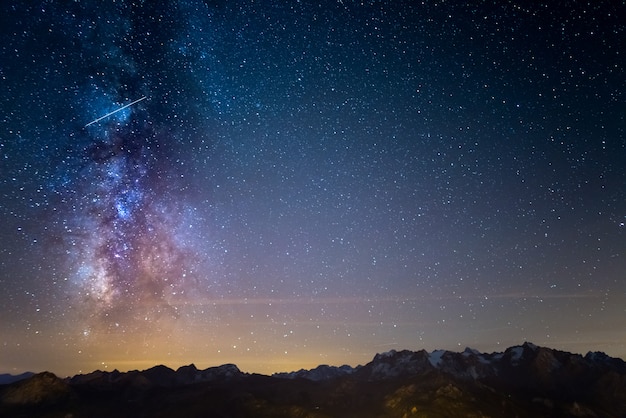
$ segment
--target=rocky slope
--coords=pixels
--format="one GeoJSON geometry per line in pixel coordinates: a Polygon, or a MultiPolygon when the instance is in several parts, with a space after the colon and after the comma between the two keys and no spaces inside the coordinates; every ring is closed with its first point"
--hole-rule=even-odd
{"type": "Polygon", "coordinates": [[[469,349],[460,353],[447,351],[394,351],[378,354],[368,364],[354,368],[347,366],[320,366],[314,369],[266,376],[242,373],[234,364],[199,370],[193,364],[173,370],[163,366],[125,373],[99,371],[62,380],[49,373],[42,373],[12,384],[0,386],[0,416],[93,417],[117,416],[174,417],[182,416],[249,417],[524,417],[626,417],[626,362],[600,353],[589,353],[583,356],[525,343],[502,352],[488,354],[469,349]]]}

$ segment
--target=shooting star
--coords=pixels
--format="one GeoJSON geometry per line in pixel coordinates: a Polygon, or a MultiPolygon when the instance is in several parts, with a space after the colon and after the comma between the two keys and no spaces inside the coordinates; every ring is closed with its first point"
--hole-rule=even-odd
{"type": "Polygon", "coordinates": [[[147,98],[148,97],[144,96],[141,98],[136,100],[113,111],[108,113],[103,116],[92,121],[85,125],[85,127],[87,127],[118,112],[135,104],[138,103],[147,98]]]}

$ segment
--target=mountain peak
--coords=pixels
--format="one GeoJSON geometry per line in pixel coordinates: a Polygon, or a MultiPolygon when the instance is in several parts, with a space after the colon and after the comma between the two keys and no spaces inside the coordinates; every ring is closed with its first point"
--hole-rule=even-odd
{"type": "Polygon", "coordinates": [[[15,383],[8,388],[2,395],[2,403],[13,405],[51,405],[66,400],[72,396],[72,391],[68,384],[49,371],[35,374],[28,378],[15,383]]]}
{"type": "Polygon", "coordinates": [[[469,347],[465,347],[464,352],[463,350],[462,354],[467,355],[474,355],[479,356],[483,354],[479,351],[475,349],[469,347]]]}
{"type": "Polygon", "coordinates": [[[272,375],[274,377],[292,379],[305,379],[313,381],[321,381],[328,380],[352,374],[360,367],[354,368],[347,365],[338,366],[320,365],[315,368],[309,370],[301,369],[295,372],[280,373],[276,373],[272,375]]]}
{"type": "Polygon", "coordinates": [[[521,346],[532,351],[537,351],[539,348],[540,347],[531,342],[525,341],[521,346]]]}

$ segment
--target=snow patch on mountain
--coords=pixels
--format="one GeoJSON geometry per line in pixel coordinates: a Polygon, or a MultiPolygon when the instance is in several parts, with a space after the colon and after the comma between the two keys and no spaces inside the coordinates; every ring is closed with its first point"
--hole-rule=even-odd
{"type": "Polygon", "coordinates": [[[519,346],[515,346],[517,347],[513,347],[510,349],[511,357],[510,357],[513,364],[516,364],[522,359],[524,351],[523,347],[519,346]]]}
{"type": "Polygon", "coordinates": [[[433,367],[438,367],[442,360],[442,356],[446,353],[446,350],[434,350],[429,356],[428,360],[433,367]]]}

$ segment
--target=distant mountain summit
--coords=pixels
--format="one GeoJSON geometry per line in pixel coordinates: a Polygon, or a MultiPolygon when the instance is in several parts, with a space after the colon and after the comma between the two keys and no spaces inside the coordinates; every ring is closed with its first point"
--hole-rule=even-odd
{"type": "Polygon", "coordinates": [[[34,375],[36,373],[30,372],[26,372],[18,375],[6,374],[0,374],[0,385],[3,385],[13,383],[30,377],[34,375]]]}
{"type": "Polygon", "coordinates": [[[359,366],[355,368],[345,365],[339,367],[326,365],[320,365],[315,368],[310,370],[303,369],[293,372],[288,372],[276,373],[272,375],[273,377],[291,379],[306,379],[314,381],[324,381],[352,374],[361,367],[359,366]]]}
{"type": "Polygon", "coordinates": [[[67,380],[71,386],[89,387],[95,389],[112,389],[118,386],[147,389],[157,387],[176,387],[205,382],[217,382],[246,376],[233,364],[228,364],[203,370],[199,370],[192,364],[187,366],[182,366],[175,371],[163,365],[159,365],[143,371],[131,371],[123,373],[116,370],[111,372],[97,371],[83,375],[77,375],[67,380]]]}
{"type": "Polygon", "coordinates": [[[461,352],[438,350],[432,352],[400,350],[376,354],[371,362],[359,367],[321,365],[313,369],[265,376],[243,373],[232,363],[199,371],[193,364],[174,370],[161,365],[143,371],[109,372],[98,371],[62,380],[50,373],[42,373],[0,387],[0,416],[125,416],[198,417],[202,416],[309,417],[406,417],[414,416],[444,417],[555,417],[626,417],[626,362],[598,352],[579,355],[525,343],[498,353],[484,353],[468,348],[461,352]]]}

